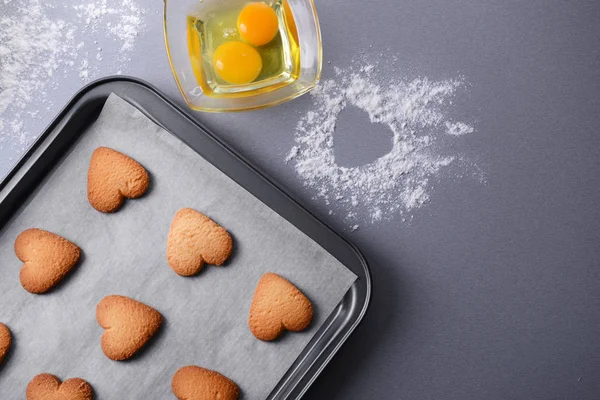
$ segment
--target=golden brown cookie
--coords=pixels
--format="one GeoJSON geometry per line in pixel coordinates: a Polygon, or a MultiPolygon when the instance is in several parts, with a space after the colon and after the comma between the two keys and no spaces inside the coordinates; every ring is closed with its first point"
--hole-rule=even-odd
{"type": "Polygon", "coordinates": [[[312,321],[313,311],[311,302],[300,290],[287,280],[273,273],[266,273],[261,278],[256,288],[250,310],[249,325],[251,331],[257,339],[268,341],[273,340],[280,336],[284,330],[293,331],[301,331],[307,328],[312,321]]]}
{"type": "Polygon", "coordinates": [[[205,263],[221,266],[231,254],[233,244],[232,239],[228,232],[209,218],[201,213],[189,208],[183,208],[177,212],[172,222],[168,238],[167,249],[167,260],[170,267],[178,274],[182,276],[191,276],[200,272],[205,263]]]}
{"type": "Polygon", "coordinates": [[[20,272],[20,280],[23,287],[31,293],[39,294],[47,292],[65,277],[76,265],[80,257],[80,248],[61,236],[40,229],[34,228],[23,231],[15,240],[14,247],[16,255],[24,264],[20,272]]]}
{"type": "Polygon", "coordinates": [[[2,362],[9,351],[12,343],[12,336],[10,331],[8,327],[2,323],[0,323],[0,364],[2,362]]]}
{"type": "Polygon", "coordinates": [[[101,300],[96,309],[96,318],[100,326],[105,329],[101,339],[101,347],[106,356],[113,360],[124,360],[131,357],[147,343],[158,330],[162,323],[162,316],[158,311],[140,302],[124,296],[110,295],[101,300]]]}
{"type": "Polygon", "coordinates": [[[240,391],[237,385],[231,380],[217,372],[196,366],[186,366],[179,369],[174,375],[172,381],[172,390],[175,396],[180,400],[235,400],[239,398],[240,391]]]}
{"type": "Polygon", "coordinates": [[[72,378],[62,382],[54,375],[44,373],[36,376],[30,381],[26,389],[26,400],[93,400],[93,390],[89,383],[80,378],[72,378]]]}
{"type": "Polygon", "coordinates": [[[100,147],[93,152],[90,163],[88,173],[88,199],[90,203],[96,210],[107,213],[116,211],[120,208],[125,198],[131,199],[140,197],[145,193],[149,186],[149,176],[147,172],[138,162],[127,156],[110,148],[100,147]]]}

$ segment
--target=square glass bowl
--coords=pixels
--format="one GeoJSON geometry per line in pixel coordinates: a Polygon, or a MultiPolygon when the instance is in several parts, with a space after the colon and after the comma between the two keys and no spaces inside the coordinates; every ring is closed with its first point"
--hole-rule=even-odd
{"type": "Polygon", "coordinates": [[[320,30],[315,6],[312,0],[282,0],[287,2],[297,29],[298,42],[300,50],[300,65],[297,79],[283,86],[270,88],[266,87],[260,92],[245,96],[243,92],[236,95],[229,96],[225,95],[211,96],[207,95],[200,86],[193,69],[188,44],[188,24],[189,17],[199,17],[207,10],[214,9],[227,0],[164,0],[164,30],[167,52],[173,74],[180,91],[189,107],[198,111],[220,112],[249,110],[264,108],[290,100],[307,92],[316,86],[320,77],[322,64],[322,48],[320,30]]]}

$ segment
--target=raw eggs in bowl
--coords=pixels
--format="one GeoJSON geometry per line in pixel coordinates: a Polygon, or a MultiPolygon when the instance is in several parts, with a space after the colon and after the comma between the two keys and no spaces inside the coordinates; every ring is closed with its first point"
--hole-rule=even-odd
{"type": "Polygon", "coordinates": [[[165,0],[164,30],[168,56],[176,82],[186,102],[192,109],[202,111],[238,111],[268,107],[294,98],[312,89],[317,83],[321,73],[322,53],[320,32],[315,8],[312,0],[280,0],[260,1],[238,0],[165,0]]]}

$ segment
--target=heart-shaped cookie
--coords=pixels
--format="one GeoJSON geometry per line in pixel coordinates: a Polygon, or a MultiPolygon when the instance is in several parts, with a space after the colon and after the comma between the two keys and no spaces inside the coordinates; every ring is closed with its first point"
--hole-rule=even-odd
{"type": "Polygon", "coordinates": [[[62,382],[54,375],[44,373],[36,376],[30,381],[26,389],[26,400],[93,400],[93,390],[89,383],[80,378],[72,378],[62,382]]]}
{"type": "Polygon", "coordinates": [[[8,327],[2,323],[0,323],[0,364],[2,362],[9,351],[12,343],[12,336],[10,331],[8,327]]]}
{"type": "Polygon", "coordinates": [[[34,228],[23,231],[15,240],[14,247],[16,255],[24,264],[20,272],[20,280],[23,287],[31,293],[39,294],[47,292],[65,277],[76,265],[80,257],[80,248],[61,236],[40,229],[34,228]]]}
{"type": "Polygon", "coordinates": [[[145,193],[149,186],[149,176],[147,172],[138,162],[127,156],[115,150],[104,147],[99,147],[93,152],[90,163],[88,173],[88,199],[90,203],[96,210],[107,213],[113,212],[119,209],[126,198],[132,199],[140,197],[145,193]]]}
{"type": "Polygon", "coordinates": [[[172,390],[175,396],[180,400],[235,400],[239,398],[240,391],[237,385],[231,380],[217,372],[196,366],[186,366],[179,369],[174,375],[172,379],[172,390]]]}
{"type": "Polygon", "coordinates": [[[198,211],[188,208],[183,208],[177,212],[172,222],[167,243],[167,260],[170,267],[178,274],[182,276],[191,276],[200,272],[205,263],[221,266],[231,254],[233,244],[232,239],[228,232],[209,218],[198,211]]]}
{"type": "Polygon", "coordinates": [[[162,316],[158,311],[140,302],[124,296],[110,295],[101,300],[96,309],[96,318],[100,326],[105,329],[101,339],[101,346],[105,355],[112,360],[124,360],[131,357],[147,343],[158,330],[162,323],[162,316]]]}
{"type": "Polygon", "coordinates": [[[251,331],[257,339],[268,341],[273,340],[280,336],[284,330],[293,331],[301,331],[307,328],[312,321],[313,311],[311,302],[300,290],[287,280],[273,273],[266,273],[261,278],[256,288],[252,302],[249,319],[249,326],[251,331]]]}

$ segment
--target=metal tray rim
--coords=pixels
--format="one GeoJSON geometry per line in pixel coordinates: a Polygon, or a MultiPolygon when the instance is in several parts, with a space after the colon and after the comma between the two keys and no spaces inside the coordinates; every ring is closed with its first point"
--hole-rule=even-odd
{"type": "MultiPolygon", "coordinates": [[[[220,138],[214,134],[199,121],[190,115],[189,111],[183,109],[155,87],[146,81],[130,76],[115,75],[105,77],[92,81],[74,94],[71,98],[19,159],[14,166],[0,181],[0,206],[2,203],[5,190],[18,174],[28,161],[59,125],[68,113],[84,95],[96,88],[103,85],[116,82],[132,83],[141,86],[149,91],[191,124],[195,126],[217,143],[221,147],[261,178],[274,189],[311,217],[320,227],[325,229],[335,236],[351,249],[363,268],[366,291],[359,312],[355,314],[355,319],[322,360],[316,359],[309,367],[315,364],[320,363],[304,386],[297,394],[296,399],[301,398],[350,336],[362,321],[369,307],[372,294],[372,282],[370,268],[364,256],[355,245],[328,225],[303,205],[300,201],[281,186],[266,173],[257,167],[220,138]]],[[[310,372],[308,368],[300,377],[301,379],[310,372]]],[[[151,119],[162,126],[156,119],[151,119]]]]}

